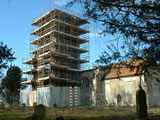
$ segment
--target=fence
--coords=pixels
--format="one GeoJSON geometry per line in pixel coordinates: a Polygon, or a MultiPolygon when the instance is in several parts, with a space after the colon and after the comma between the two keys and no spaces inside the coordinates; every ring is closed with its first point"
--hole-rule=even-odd
{"type": "Polygon", "coordinates": [[[65,107],[69,106],[80,105],[80,99],[79,101],[80,95],[80,88],[78,87],[61,87],[45,86],[47,87],[43,87],[37,88],[37,91],[31,91],[31,89],[27,89],[23,90],[20,91],[20,103],[24,103],[28,106],[32,106],[35,102],[38,104],[42,104],[48,107],[53,107],[54,104],[56,104],[60,107],[65,107]],[[72,101],[72,105],[71,104],[72,101]]]}
{"type": "MultiPolygon", "coordinates": [[[[107,102],[105,98],[105,93],[99,93],[95,94],[89,91],[89,89],[87,88],[73,87],[75,88],[67,87],[57,87],[45,86],[47,87],[38,88],[36,93],[37,99],[37,103],[39,104],[43,104],[47,106],[53,106],[54,102],[55,103],[59,104],[57,105],[62,107],[67,106],[69,106],[69,104],[71,101],[71,96],[72,96],[73,99],[72,100],[79,103],[77,104],[83,106],[102,105],[107,104],[107,102]],[[71,95],[71,91],[72,91],[72,95],[71,95]],[[70,90],[71,88],[72,90],[70,90]]],[[[29,105],[29,98],[31,91],[31,89],[24,89],[26,90],[21,90],[20,95],[21,95],[20,99],[20,103],[26,103],[24,104],[29,105]]]]}

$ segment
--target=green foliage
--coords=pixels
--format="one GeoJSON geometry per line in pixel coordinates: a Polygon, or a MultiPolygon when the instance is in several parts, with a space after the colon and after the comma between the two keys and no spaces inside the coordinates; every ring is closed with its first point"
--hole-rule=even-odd
{"type": "Polygon", "coordinates": [[[99,65],[109,64],[117,62],[122,62],[130,60],[144,60],[144,62],[138,66],[142,66],[142,69],[146,70],[146,68],[150,66],[157,65],[157,63],[160,63],[160,33],[159,35],[160,29],[160,1],[158,0],[132,0],[128,1],[122,0],[70,0],[70,2],[68,2],[67,6],[71,6],[76,4],[74,3],[80,3],[83,8],[84,12],[84,14],[92,20],[98,22],[101,27],[102,25],[100,34],[106,35],[109,34],[116,36],[118,35],[116,44],[107,45],[106,49],[102,54],[98,60],[95,62],[99,65]]]}
{"type": "Polygon", "coordinates": [[[14,60],[15,58],[14,56],[13,58],[14,51],[13,53],[11,48],[10,50],[7,46],[8,45],[4,45],[3,42],[0,42],[0,69],[5,68],[7,68],[7,62],[10,62],[14,60]]]}
{"type": "Polygon", "coordinates": [[[16,58],[14,56],[13,58],[14,51],[13,53],[11,48],[10,50],[7,46],[8,45],[4,45],[3,42],[0,41],[0,79],[2,76],[1,77],[2,73],[2,69],[4,68],[7,68],[7,66],[8,68],[7,63],[12,61],[16,58]]]}
{"type": "Polygon", "coordinates": [[[19,99],[19,93],[21,85],[21,82],[22,72],[20,68],[16,66],[10,66],[8,70],[7,69],[7,74],[5,78],[2,79],[1,86],[2,94],[5,99],[5,101],[9,103],[13,103],[13,101],[18,101],[19,99]]]}

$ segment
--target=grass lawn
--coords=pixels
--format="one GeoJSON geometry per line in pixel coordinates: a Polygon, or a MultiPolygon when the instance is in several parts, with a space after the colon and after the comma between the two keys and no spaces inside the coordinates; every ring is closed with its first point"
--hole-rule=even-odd
{"type": "MultiPolygon", "coordinates": [[[[47,120],[54,120],[58,117],[61,116],[65,118],[65,120],[69,120],[73,118],[76,120],[135,120],[136,118],[136,109],[132,107],[133,108],[127,107],[118,108],[108,107],[78,107],[74,108],[56,108],[58,109],[51,108],[47,108],[47,120]]],[[[23,110],[19,108],[9,108],[4,110],[0,110],[0,120],[32,120],[33,109],[32,107],[28,107],[24,110],[23,110]]],[[[150,120],[160,120],[160,108],[157,108],[156,110],[153,108],[149,108],[148,111],[150,120]]]]}

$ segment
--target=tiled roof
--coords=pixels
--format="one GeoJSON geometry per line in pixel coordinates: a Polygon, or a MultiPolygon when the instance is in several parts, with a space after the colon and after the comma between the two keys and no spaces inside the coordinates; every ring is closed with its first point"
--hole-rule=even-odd
{"type": "MultiPolygon", "coordinates": [[[[117,64],[112,65],[112,66],[108,73],[106,74],[105,79],[110,79],[122,77],[131,76],[137,75],[141,73],[142,69],[138,69],[137,67],[139,63],[140,64],[142,62],[138,62],[136,61],[135,63],[132,61],[133,62],[132,65],[133,67],[134,65],[134,69],[130,69],[132,68],[125,66],[127,65],[117,64]]],[[[127,62],[128,65],[131,61],[128,61],[130,62],[127,62]]]]}

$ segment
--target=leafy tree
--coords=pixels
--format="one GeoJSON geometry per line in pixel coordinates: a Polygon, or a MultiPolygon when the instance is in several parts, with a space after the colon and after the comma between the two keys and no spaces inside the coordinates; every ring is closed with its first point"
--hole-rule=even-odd
{"type": "MultiPolygon", "coordinates": [[[[80,3],[84,9],[84,14],[92,20],[99,22],[99,24],[103,26],[101,33],[105,35],[109,33],[115,36],[119,35],[119,40],[121,40],[121,45],[117,42],[117,46],[113,44],[111,46],[107,45],[107,50],[103,52],[99,59],[95,62],[98,64],[103,65],[105,64],[108,65],[112,63],[118,62],[120,67],[124,65],[132,69],[137,68],[137,71],[141,71],[141,75],[148,71],[148,67],[153,66],[157,66],[160,62],[160,0],[70,0],[67,5],[70,6],[74,5],[76,3],[80,3]],[[124,62],[128,60],[130,62],[124,62]],[[138,60],[138,64],[134,65],[136,64],[138,60]]],[[[141,108],[137,111],[139,118],[147,118],[146,96],[144,91],[140,88],[139,93],[136,97],[139,104],[137,104],[137,108],[141,108]]],[[[141,83],[141,78],[139,82],[141,83]]]]}
{"type": "Polygon", "coordinates": [[[15,102],[13,101],[18,101],[19,99],[19,93],[21,86],[22,72],[20,68],[16,66],[10,66],[8,70],[7,69],[7,74],[5,78],[3,78],[1,84],[1,88],[3,96],[4,97],[6,102],[11,103],[15,102]]]}
{"type": "Polygon", "coordinates": [[[13,53],[11,48],[10,50],[7,46],[8,45],[4,45],[3,42],[0,41],[0,79],[2,76],[2,70],[3,68],[7,68],[8,67],[7,63],[12,61],[16,58],[14,56],[13,58],[14,51],[13,53]]]}
{"type": "MultiPolygon", "coordinates": [[[[96,62],[97,64],[102,65],[106,65],[117,62],[122,62],[130,60],[138,60],[143,61],[136,67],[147,71],[147,68],[150,66],[156,65],[160,63],[160,1],[158,0],[70,0],[67,5],[67,6],[71,6],[75,4],[76,3],[80,3],[84,9],[84,15],[97,22],[102,26],[104,26],[100,28],[102,29],[100,33],[105,35],[109,33],[115,36],[119,35],[119,42],[121,39],[121,44],[118,43],[118,45],[113,44],[109,46],[107,44],[107,48],[96,62]]],[[[133,66],[134,62],[128,62],[131,64],[127,65],[128,66],[133,66]]]]}

